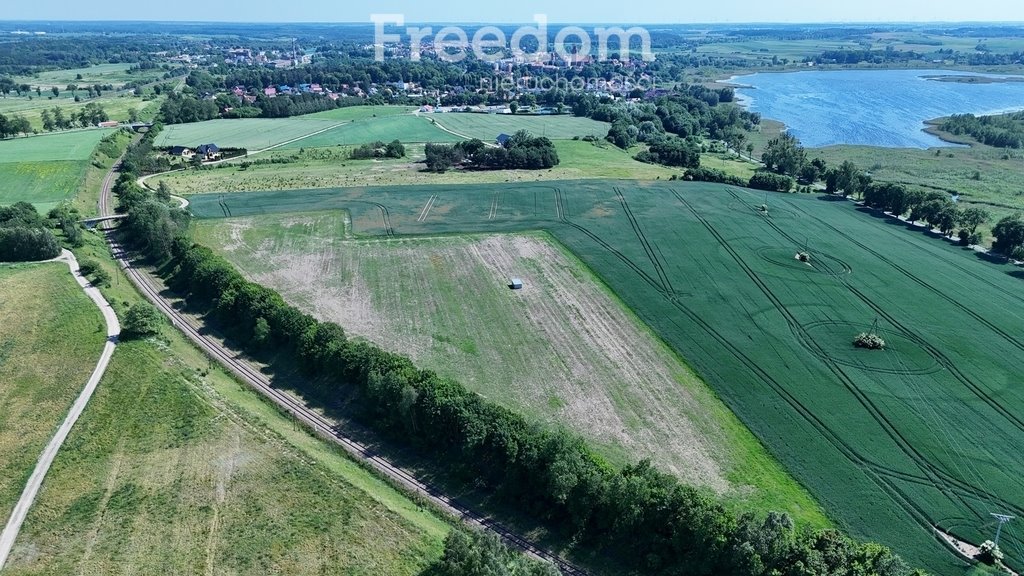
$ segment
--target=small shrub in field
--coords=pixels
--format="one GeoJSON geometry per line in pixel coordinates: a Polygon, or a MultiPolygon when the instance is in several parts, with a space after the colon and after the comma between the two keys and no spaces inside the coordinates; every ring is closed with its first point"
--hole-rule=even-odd
{"type": "Polygon", "coordinates": [[[99,265],[98,262],[92,259],[82,259],[80,262],[80,271],[82,275],[88,277],[92,275],[95,271],[99,269],[99,265]]]}
{"type": "Polygon", "coordinates": [[[975,558],[980,562],[989,565],[994,565],[999,564],[1002,562],[1004,555],[997,545],[995,545],[993,541],[989,540],[983,543],[979,548],[979,551],[975,558]]]}
{"type": "Polygon", "coordinates": [[[883,339],[876,334],[864,332],[857,335],[853,342],[854,346],[871,350],[881,350],[885,348],[885,343],[883,339]]]}
{"type": "Polygon", "coordinates": [[[151,305],[147,303],[139,303],[131,306],[125,315],[123,330],[128,336],[144,336],[158,333],[162,320],[159,312],[151,305]]]}

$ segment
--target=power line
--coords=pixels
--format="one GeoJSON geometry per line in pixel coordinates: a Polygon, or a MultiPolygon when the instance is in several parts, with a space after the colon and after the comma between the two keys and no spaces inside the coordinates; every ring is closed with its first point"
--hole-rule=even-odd
{"type": "Polygon", "coordinates": [[[998,515],[994,512],[988,512],[995,520],[999,521],[999,526],[995,530],[995,546],[998,547],[999,543],[999,533],[1002,532],[1002,525],[1007,523],[1014,519],[1014,517],[1005,515],[998,515]]]}

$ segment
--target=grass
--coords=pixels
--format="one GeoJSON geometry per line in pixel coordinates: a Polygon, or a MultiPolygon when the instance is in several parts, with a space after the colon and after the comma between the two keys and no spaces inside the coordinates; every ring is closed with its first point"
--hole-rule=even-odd
{"type": "Polygon", "coordinates": [[[35,204],[38,210],[44,213],[61,201],[73,196],[79,188],[90,166],[90,159],[100,140],[113,131],[109,130],[92,129],[0,141],[0,205],[11,204],[22,200],[35,204]]]}
{"type": "MultiPolygon", "coordinates": [[[[851,204],[809,195],[771,196],[768,218],[756,213],[764,193],[704,183],[593,181],[474,186],[292,191],[192,197],[192,211],[203,218],[346,209],[358,237],[547,231],[574,254],[674,351],[680,354],[840,525],[854,535],[889,544],[913,563],[939,574],[961,574],[965,566],[933,537],[934,524],[969,542],[991,538],[988,512],[995,509],[1024,513],[1024,461],[1014,448],[1024,442],[1024,391],[1017,385],[1023,321],[1020,269],[986,260],[900,222],[860,212],[851,204]],[[854,349],[851,338],[875,324],[889,346],[883,353],[854,349]],[[811,265],[796,261],[794,254],[805,246],[811,252],[811,265]],[[428,198],[438,196],[427,219],[418,219],[428,198]],[[496,192],[502,194],[497,216],[488,219],[496,192]]],[[[1012,566],[1024,566],[1023,543],[1012,533],[1004,545],[1012,566]]]]}
{"type": "Polygon", "coordinates": [[[347,214],[333,213],[205,222],[196,230],[199,241],[222,249],[229,258],[259,282],[281,289],[287,298],[307,311],[343,324],[349,333],[370,339],[390,349],[408,354],[424,366],[467,383],[474,391],[538,420],[566,423],[602,447],[603,455],[620,465],[645,456],[691,483],[712,487],[740,508],[786,509],[804,525],[829,525],[819,507],[794,483],[693,372],[593,277],[583,264],[542,235],[448,237],[394,241],[345,241],[347,214]],[[509,275],[524,276],[528,288],[512,297],[505,284],[509,275]]]}
{"type": "Polygon", "coordinates": [[[424,172],[424,154],[422,145],[407,146],[407,158],[399,160],[352,161],[347,159],[349,148],[316,149],[306,148],[303,154],[295,150],[275,150],[262,157],[291,160],[286,164],[257,164],[242,168],[238,162],[221,164],[215,168],[171,173],[148,180],[151,185],[162,179],[178,194],[192,194],[214,192],[256,191],[270,189],[299,189],[346,186],[381,186],[427,184],[473,184],[544,181],[592,178],[636,179],[643,180],[667,179],[682,172],[665,167],[638,162],[628,153],[608,144],[567,140],[554,142],[561,161],[558,167],[542,171],[519,170],[499,171],[452,171],[442,174],[424,172]]]}
{"type": "MultiPolygon", "coordinates": [[[[204,375],[159,341],[122,343],[90,406],[58,456],[7,565],[7,574],[140,572],[145,573],[240,573],[345,574],[361,573],[416,574],[438,556],[446,525],[407,504],[402,515],[345,479],[345,474],[361,476],[371,490],[392,491],[355,466],[342,472],[318,462],[273,429],[290,425],[275,413],[256,418],[226,401],[216,387],[235,386],[223,374],[204,375]]],[[[338,455],[320,450],[320,457],[338,461],[338,455]]]]}
{"type": "Polygon", "coordinates": [[[431,124],[427,118],[409,115],[392,115],[380,117],[356,120],[323,133],[289,144],[283,148],[316,147],[347,145],[357,145],[377,141],[389,142],[397,139],[407,143],[439,142],[444,143],[461,141],[459,137],[444,131],[431,124]]]}
{"type": "Polygon", "coordinates": [[[76,69],[44,71],[28,76],[15,76],[14,81],[19,84],[27,84],[33,87],[41,87],[44,93],[54,86],[59,88],[63,93],[68,85],[77,85],[83,88],[97,84],[102,85],[113,85],[116,89],[131,81],[144,81],[155,80],[163,74],[163,70],[140,71],[134,74],[127,73],[133,64],[129,63],[114,63],[110,64],[102,64],[76,69]]]}
{"type": "MultiPolygon", "coordinates": [[[[5,575],[136,572],[158,573],[418,574],[438,557],[450,525],[348,459],[341,450],[318,439],[212,363],[176,331],[165,325],[159,337],[121,343],[90,405],[58,455],[5,568],[5,575]]],[[[100,235],[89,233],[77,256],[96,259],[115,279],[103,292],[119,315],[141,299],[114,264],[100,235]]],[[[39,277],[29,288],[43,295],[49,293],[39,277]]]]}
{"type": "Polygon", "coordinates": [[[64,263],[0,266],[0,371],[0,522],[5,523],[41,453],[89,377],[104,346],[106,331],[100,313],[77,284],[64,263]]]}
{"type": "Polygon", "coordinates": [[[0,163],[38,162],[51,161],[79,161],[88,159],[99,142],[103,137],[113,131],[109,129],[90,129],[4,140],[0,140],[0,163]]]}
{"type": "Polygon", "coordinates": [[[580,117],[564,115],[549,115],[541,116],[467,113],[428,114],[426,117],[435,120],[439,125],[468,138],[476,138],[489,143],[494,142],[497,136],[502,133],[512,134],[519,130],[526,130],[535,136],[545,136],[553,140],[562,140],[591,135],[603,138],[608,132],[610,124],[580,117]]]}
{"type": "Polygon", "coordinates": [[[175,145],[196,146],[206,143],[214,143],[223,148],[245,148],[251,151],[256,151],[309,135],[318,131],[329,129],[339,124],[337,120],[322,119],[318,120],[306,119],[274,119],[254,118],[252,119],[221,119],[195,123],[168,125],[160,133],[153,144],[158,147],[167,147],[175,145]]]}

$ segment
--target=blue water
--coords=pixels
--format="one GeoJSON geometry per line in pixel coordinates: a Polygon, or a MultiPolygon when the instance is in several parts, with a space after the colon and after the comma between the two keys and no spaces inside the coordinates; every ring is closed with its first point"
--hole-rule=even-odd
{"type": "Polygon", "coordinates": [[[982,114],[1024,109],[1024,82],[977,84],[933,81],[922,77],[932,75],[960,75],[983,76],[979,74],[934,70],[843,70],[839,71],[806,71],[787,73],[762,73],[735,77],[731,82],[744,87],[736,89],[743,104],[763,117],[784,122],[807,148],[842,144],[922,148],[949,145],[923,131],[924,121],[957,113],[982,114]]]}

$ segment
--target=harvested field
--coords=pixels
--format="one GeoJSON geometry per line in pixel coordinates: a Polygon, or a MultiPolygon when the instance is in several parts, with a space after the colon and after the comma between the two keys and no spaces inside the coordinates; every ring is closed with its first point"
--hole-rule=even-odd
{"type": "MultiPolygon", "coordinates": [[[[739,502],[770,495],[745,482],[745,471],[732,455],[739,453],[723,409],[694,374],[572,256],[541,234],[456,237],[345,240],[347,213],[337,213],[232,219],[199,228],[200,238],[215,245],[259,282],[279,289],[288,299],[322,319],[337,321],[350,333],[409,355],[425,366],[462,381],[478,393],[541,420],[565,424],[600,445],[607,456],[621,463],[645,456],[690,483],[707,486],[739,502]],[[523,278],[526,288],[513,292],[506,285],[512,276],[523,278]]],[[[431,195],[417,215],[443,219],[438,195],[431,195]]],[[[816,518],[813,505],[801,501],[809,518],[816,518]]]]}

